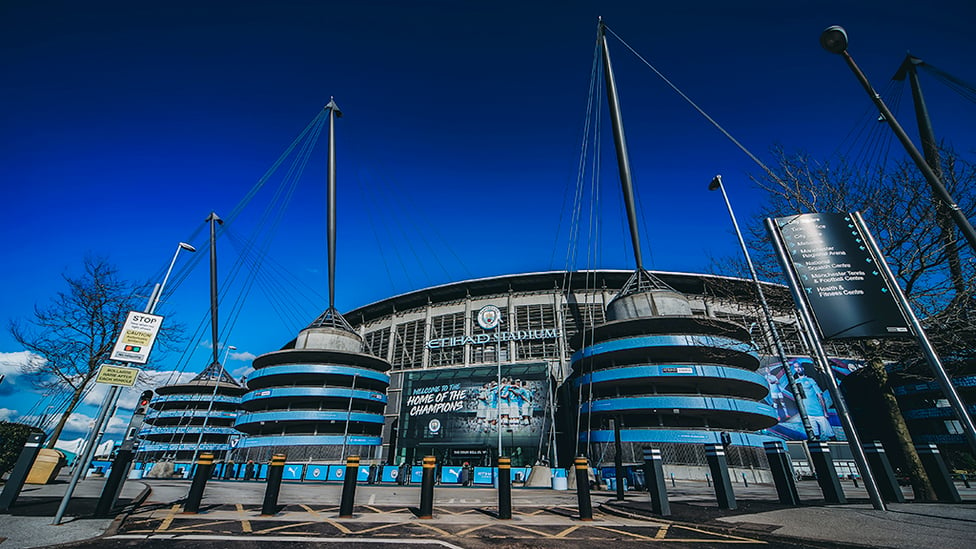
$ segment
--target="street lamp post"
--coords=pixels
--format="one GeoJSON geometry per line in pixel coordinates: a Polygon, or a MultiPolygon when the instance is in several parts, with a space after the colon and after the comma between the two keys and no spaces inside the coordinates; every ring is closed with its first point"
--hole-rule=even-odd
{"type": "MultiPolygon", "coordinates": [[[[110,417],[109,413],[114,407],[119,395],[119,386],[112,385],[102,403],[96,422],[96,429],[92,432],[95,436],[87,445],[63,497],[52,523],[54,525],[60,524],[74,490],[81,476],[88,468],[98,441],[98,434],[110,417]]],[[[156,285],[143,312],[152,314],[159,301],[168,278],[179,254],[180,250],[186,250],[190,252],[196,252],[195,248],[189,244],[180,242],[162,282],[156,285]]]]}
{"type": "MultiPolygon", "coordinates": [[[[821,45],[828,52],[841,55],[921,172],[937,197],[948,209],[953,220],[965,237],[972,249],[976,252],[976,230],[945,187],[941,180],[912,142],[901,126],[847,51],[848,41],[847,34],[843,27],[834,25],[824,30],[820,38],[821,45]]],[[[959,396],[950,379],[913,312],[910,303],[900,294],[904,293],[898,287],[896,295],[900,306],[915,330],[918,341],[942,391],[963,427],[964,434],[971,451],[976,455],[976,426],[969,414],[965,404],[959,396]]],[[[890,272],[886,262],[882,261],[880,266],[890,272]]],[[[876,247],[872,239],[870,243],[876,247]]],[[[893,274],[889,277],[894,280],[893,274]]]]}
{"type": "Polygon", "coordinates": [[[799,416],[808,440],[813,440],[814,434],[805,405],[798,390],[793,372],[774,321],[773,317],[759,280],[748,250],[721,179],[721,175],[716,175],[710,183],[708,189],[711,191],[720,190],[724,199],[729,214],[750,272],[751,277],[755,285],[766,321],[775,345],[777,353],[784,370],[790,390],[794,396],[799,416]]]}
{"type": "Polygon", "coordinates": [[[846,31],[840,26],[835,25],[824,30],[820,38],[821,46],[828,52],[841,55],[878,109],[922,174],[939,200],[943,202],[948,209],[952,218],[972,248],[976,252],[976,230],[935,173],[915,146],[907,134],[847,51],[848,41],[846,31]]]}

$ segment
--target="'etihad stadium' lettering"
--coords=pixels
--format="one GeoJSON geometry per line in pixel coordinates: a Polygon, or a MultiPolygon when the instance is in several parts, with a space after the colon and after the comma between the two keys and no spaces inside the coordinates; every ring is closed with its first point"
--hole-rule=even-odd
{"type": "Polygon", "coordinates": [[[426,344],[427,348],[432,349],[444,348],[472,344],[486,344],[490,342],[520,341],[524,340],[553,339],[559,338],[559,329],[542,329],[540,330],[523,330],[512,332],[504,332],[489,334],[480,334],[472,336],[458,336],[429,340],[426,344]]]}

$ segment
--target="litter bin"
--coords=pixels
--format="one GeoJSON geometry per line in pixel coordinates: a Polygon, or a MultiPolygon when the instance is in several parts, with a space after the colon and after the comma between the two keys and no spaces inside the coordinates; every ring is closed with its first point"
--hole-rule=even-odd
{"type": "Polygon", "coordinates": [[[28,484],[47,484],[53,481],[57,476],[61,469],[66,463],[65,456],[60,450],[46,449],[41,449],[31,468],[25,481],[28,484]]]}

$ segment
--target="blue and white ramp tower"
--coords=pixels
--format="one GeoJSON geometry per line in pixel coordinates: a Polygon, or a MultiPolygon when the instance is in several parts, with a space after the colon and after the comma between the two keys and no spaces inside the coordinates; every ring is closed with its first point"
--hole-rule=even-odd
{"type": "Polygon", "coordinates": [[[248,393],[244,395],[235,427],[246,434],[235,454],[235,460],[267,461],[274,453],[284,453],[289,460],[342,461],[347,455],[358,455],[365,459],[379,458],[389,376],[390,363],[364,352],[363,340],[335,308],[335,236],[336,232],[335,181],[335,118],[342,114],[333,100],[325,108],[329,118],[328,199],[329,308],[300,334],[293,343],[280,350],[259,356],[253,362],[254,371],[247,380],[248,393]]]}
{"type": "Polygon", "coordinates": [[[619,172],[630,229],[636,270],[620,292],[607,306],[607,322],[584,334],[581,348],[572,358],[574,394],[579,395],[578,449],[588,454],[594,464],[611,458],[634,463],[642,463],[642,447],[651,444],[663,449],[666,462],[702,463],[693,454],[703,454],[704,443],[721,443],[762,448],[763,441],[772,439],[755,432],[777,424],[776,410],[760,401],[769,393],[764,378],[755,372],[761,363],[750,342],[749,332],[740,325],[719,319],[693,316],[688,299],[643,268],[631,174],[618,98],[605,37],[605,28],[601,20],[599,34],[619,172]],[[621,456],[613,449],[616,429],[620,434],[621,456]],[[672,459],[681,449],[688,451],[687,459],[672,459]]]}

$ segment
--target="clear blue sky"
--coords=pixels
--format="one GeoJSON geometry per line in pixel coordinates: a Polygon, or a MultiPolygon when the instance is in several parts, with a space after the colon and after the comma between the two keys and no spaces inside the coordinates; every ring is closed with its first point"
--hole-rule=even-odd
{"type": "MultiPolygon", "coordinates": [[[[598,16],[761,159],[775,143],[827,159],[872,106],[840,58],[822,51],[817,38],[827,25],[844,24],[850,35],[850,51],[878,89],[885,87],[907,50],[971,82],[976,51],[972,30],[976,9],[971,1],[820,1],[694,2],[275,2],[4,2],[0,8],[0,159],[2,183],[0,214],[5,258],[0,295],[0,320],[24,319],[64,286],[60,275],[78,271],[86,253],[107,256],[129,279],[150,280],[166,266],[179,241],[189,239],[212,209],[225,217],[332,95],[345,113],[338,123],[339,233],[337,304],[343,311],[413,289],[474,277],[562,268],[566,265],[569,204],[563,200],[575,183],[598,16]]],[[[705,271],[713,257],[736,254],[737,248],[720,196],[705,189],[710,178],[721,172],[741,220],[763,199],[746,178],[760,169],[611,37],[611,46],[643,219],[645,264],[654,270],[705,271]]],[[[274,236],[271,258],[321,294],[285,291],[310,320],[326,306],[324,138],[274,236]]],[[[251,292],[226,342],[245,357],[275,350],[294,336],[296,327],[281,321],[258,288],[251,292]]],[[[600,207],[604,216],[600,268],[631,268],[614,166],[608,161],[600,207]]],[[[937,131],[964,151],[972,151],[976,108],[932,84],[927,90],[937,131]]],[[[5,330],[0,333],[0,366],[9,378],[0,388],[0,417],[18,419],[38,398],[15,373],[19,349],[5,330]]],[[[193,330],[204,317],[207,305],[205,261],[200,264],[159,310],[193,330]]],[[[233,227],[244,237],[262,213],[267,187],[233,227]]],[[[199,371],[207,362],[206,333],[186,371],[199,371]]],[[[236,251],[221,241],[221,272],[230,272],[236,251]]],[[[163,370],[175,369],[178,352],[156,365],[163,370]]],[[[228,369],[242,373],[248,360],[229,360],[228,369]]],[[[914,132],[905,96],[902,122],[914,132]]]]}

